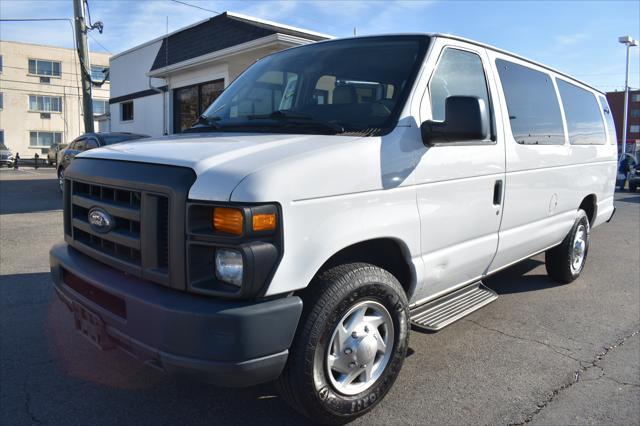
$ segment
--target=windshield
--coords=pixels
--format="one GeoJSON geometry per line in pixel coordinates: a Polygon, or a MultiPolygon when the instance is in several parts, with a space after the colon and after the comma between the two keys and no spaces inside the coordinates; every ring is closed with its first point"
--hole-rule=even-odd
{"type": "Polygon", "coordinates": [[[395,126],[425,54],[429,39],[425,36],[388,36],[329,41],[283,51],[260,60],[238,77],[204,113],[196,126],[188,131],[228,130],[232,131],[273,132],[379,135],[389,133],[395,126]]]}

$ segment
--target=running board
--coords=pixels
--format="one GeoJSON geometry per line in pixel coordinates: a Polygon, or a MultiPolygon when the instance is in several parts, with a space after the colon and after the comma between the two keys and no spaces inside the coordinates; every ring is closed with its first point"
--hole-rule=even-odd
{"type": "Polygon", "coordinates": [[[421,328],[431,331],[437,331],[454,322],[460,319],[497,299],[498,295],[492,290],[488,288],[478,281],[460,289],[418,306],[411,309],[411,320],[413,324],[421,328]]]}

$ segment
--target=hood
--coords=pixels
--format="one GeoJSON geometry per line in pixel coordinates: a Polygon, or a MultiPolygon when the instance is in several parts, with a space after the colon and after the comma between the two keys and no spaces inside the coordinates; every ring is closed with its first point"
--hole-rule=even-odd
{"type": "Polygon", "coordinates": [[[353,141],[362,137],[315,135],[225,133],[201,133],[176,135],[155,139],[147,139],[121,143],[87,151],[79,155],[80,158],[95,158],[171,165],[190,168],[194,170],[199,179],[206,175],[206,181],[215,183],[208,188],[207,199],[224,201],[228,200],[233,190],[243,178],[261,169],[289,159],[353,141]]]}

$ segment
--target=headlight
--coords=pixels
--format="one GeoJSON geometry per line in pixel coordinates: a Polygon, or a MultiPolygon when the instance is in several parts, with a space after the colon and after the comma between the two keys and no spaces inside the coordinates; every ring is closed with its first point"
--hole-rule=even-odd
{"type": "Polygon", "coordinates": [[[187,207],[187,290],[198,293],[233,298],[246,299],[263,294],[283,254],[282,218],[278,204],[259,204],[190,202],[187,207]]]}
{"type": "Polygon", "coordinates": [[[242,286],[243,276],[243,259],[242,255],[239,251],[231,249],[217,249],[215,252],[215,273],[217,278],[221,281],[240,287],[242,286]]]}

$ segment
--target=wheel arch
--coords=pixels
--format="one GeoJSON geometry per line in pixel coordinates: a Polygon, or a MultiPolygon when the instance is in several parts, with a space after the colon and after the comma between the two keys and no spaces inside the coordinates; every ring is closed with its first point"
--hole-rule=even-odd
{"type": "Polygon", "coordinates": [[[592,227],[594,223],[597,216],[597,196],[592,193],[583,198],[579,208],[585,211],[587,215],[590,224],[592,227]]]}
{"type": "Polygon", "coordinates": [[[390,273],[397,279],[404,290],[408,300],[415,290],[416,284],[416,273],[415,268],[411,260],[410,252],[405,243],[396,239],[387,237],[364,240],[363,241],[355,243],[341,249],[332,255],[319,269],[314,276],[327,269],[343,264],[360,262],[372,264],[386,270],[390,273]]]}

